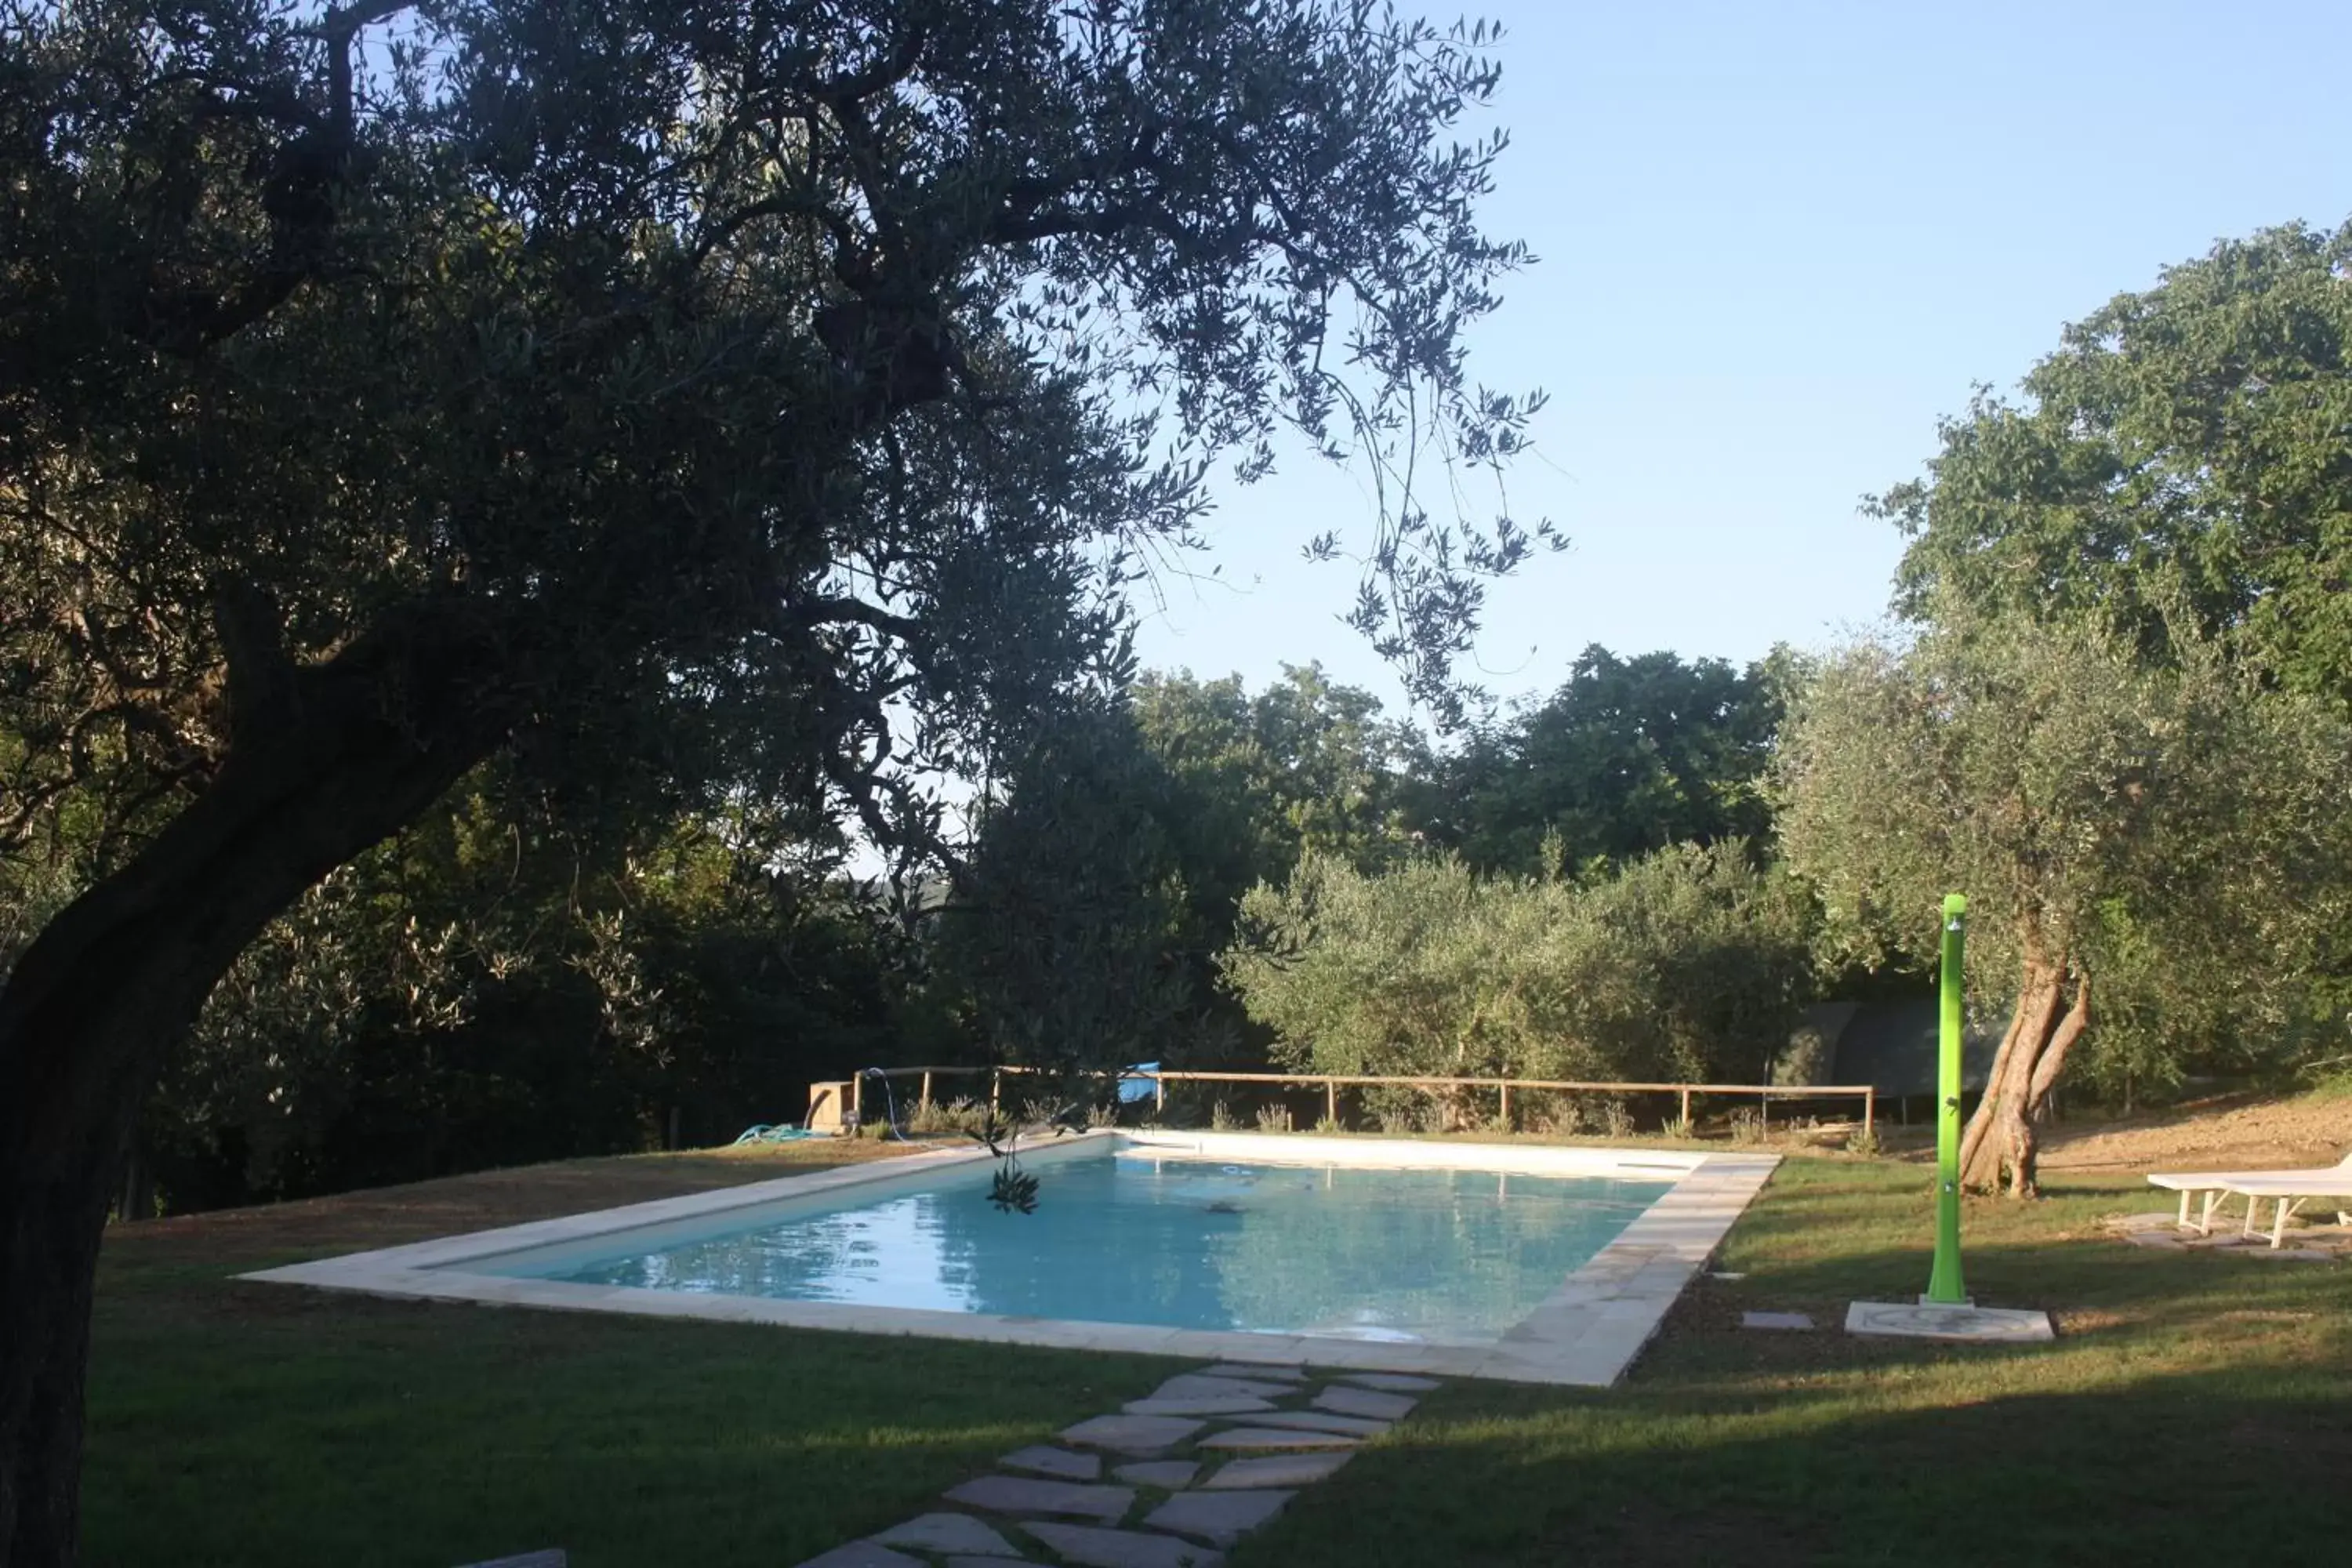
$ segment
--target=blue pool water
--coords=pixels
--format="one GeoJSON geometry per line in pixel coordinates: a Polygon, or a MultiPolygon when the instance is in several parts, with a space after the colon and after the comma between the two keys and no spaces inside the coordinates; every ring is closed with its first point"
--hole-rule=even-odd
{"type": "Polygon", "coordinates": [[[669,1243],[654,1251],[492,1269],[583,1283],[1182,1328],[1298,1333],[1460,1344],[1492,1342],[1618,1234],[1671,1184],[1480,1172],[1241,1164],[1132,1152],[1036,1163],[1041,1205],[1034,1215],[1002,1214],[985,1200],[992,1165],[932,1173],[924,1184],[767,1221],[758,1227],[669,1243]]]}

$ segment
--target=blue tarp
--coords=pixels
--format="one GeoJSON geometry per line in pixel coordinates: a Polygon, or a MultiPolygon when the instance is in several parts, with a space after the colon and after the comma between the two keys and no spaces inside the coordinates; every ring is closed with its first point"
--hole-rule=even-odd
{"type": "Polygon", "coordinates": [[[1155,1079],[1146,1075],[1158,1073],[1160,1063],[1155,1062],[1134,1064],[1119,1080],[1118,1088],[1118,1099],[1120,1104],[1133,1104],[1153,1097],[1155,1090],[1155,1079]]]}

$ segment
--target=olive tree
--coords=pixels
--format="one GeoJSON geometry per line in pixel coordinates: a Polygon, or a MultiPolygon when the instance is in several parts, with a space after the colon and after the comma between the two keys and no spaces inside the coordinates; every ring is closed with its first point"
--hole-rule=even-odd
{"type": "Polygon", "coordinates": [[[1969,897],[1971,987],[2014,1001],[1985,1093],[1964,1134],[1963,1175],[1972,1186],[2034,1190],[2037,1118],[2095,1025],[2156,1060],[2290,1026],[2316,957],[2352,904],[2341,803],[2352,780],[2352,742],[2319,700],[2268,689],[2185,626],[2171,629],[2172,662],[2145,659],[2133,638],[2086,622],[1973,617],[1946,602],[1935,627],[1908,647],[1864,639],[1822,659],[1794,703],[1773,765],[1780,844],[1792,868],[1814,883],[1848,958],[1933,964],[1945,892],[1969,897]]]}
{"type": "Polygon", "coordinates": [[[1225,959],[1226,977],[1254,1019],[1277,1034],[1276,1056],[1293,1067],[1330,1073],[1690,1081],[1756,1079],[1787,1038],[1807,994],[1811,914],[1809,900],[1783,875],[1757,868],[1744,842],[1675,847],[1589,879],[1482,877],[1457,858],[1425,857],[1384,873],[1364,874],[1336,857],[1309,854],[1282,888],[1261,884],[1243,900],[1240,939],[1225,959]]]}
{"type": "Polygon", "coordinates": [[[1434,700],[1478,611],[1478,580],[1525,555],[1529,531],[1425,510],[1410,478],[1506,458],[1528,406],[1468,381],[1460,344],[1522,252],[1476,226],[1499,137],[1456,132],[1497,81],[1480,28],[1437,29],[1357,0],[625,0],[556,7],[507,0],[6,1],[0,32],[0,837],[23,847],[66,812],[89,818],[87,873],[14,958],[0,1006],[0,1563],[60,1563],[73,1557],[89,1299],[110,1181],[161,1057],[254,936],[331,870],[399,828],[495,752],[557,786],[690,805],[746,789],[853,813],[877,844],[919,845],[937,818],[928,773],[977,773],[1114,633],[1135,561],[1187,541],[1212,461],[1262,473],[1283,427],[1380,478],[1359,618],[1434,700]]]}

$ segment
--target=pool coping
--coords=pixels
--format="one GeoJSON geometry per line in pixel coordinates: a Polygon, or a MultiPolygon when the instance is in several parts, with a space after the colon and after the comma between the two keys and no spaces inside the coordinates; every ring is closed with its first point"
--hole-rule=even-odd
{"type": "Polygon", "coordinates": [[[823,1171],[251,1272],[238,1278],[381,1297],[634,1314],[845,1331],[1591,1387],[1611,1386],[1633,1362],[1780,1163],[1779,1155],[1611,1147],[1464,1143],[1277,1134],[1118,1130],[1089,1132],[1058,1145],[1073,1153],[1097,1139],[1207,1157],[1291,1163],[1669,1179],[1675,1184],[1527,1316],[1490,1344],[1455,1345],[1093,1322],[594,1285],[467,1272],[459,1265],[549,1246],[893,1180],[921,1171],[992,1161],[985,1149],[929,1150],[823,1171]]]}

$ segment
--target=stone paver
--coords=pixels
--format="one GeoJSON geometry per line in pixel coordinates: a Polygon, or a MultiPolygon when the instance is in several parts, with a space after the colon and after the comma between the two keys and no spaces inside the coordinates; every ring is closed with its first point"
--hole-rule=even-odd
{"type": "Polygon", "coordinates": [[[1282,1365],[1220,1363],[1201,1369],[1196,1375],[1218,1377],[1275,1380],[1297,1384],[1305,1382],[1307,1374],[1301,1369],[1282,1365]]]}
{"type": "Polygon", "coordinates": [[[1931,1305],[1916,1302],[1877,1303],[1859,1301],[1850,1304],[1845,1327],[1849,1334],[1916,1338],[1960,1342],[2048,1342],[2055,1337],[2048,1313],[2036,1310],[1931,1305]]]}
{"type": "Polygon", "coordinates": [[[1378,1436],[1389,1430],[1391,1423],[1318,1410],[1276,1411],[1251,1417],[1244,1424],[1255,1426],[1339,1433],[1360,1437],[1378,1436]]]}
{"type": "Polygon", "coordinates": [[[928,1568],[920,1560],[869,1542],[857,1542],[833,1550],[800,1563],[797,1568],[928,1568]]]}
{"type": "Polygon", "coordinates": [[[1360,1438],[1329,1432],[1243,1427],[1222,1432],[1201,1440],[1199,1447],[1229,1450],[1298,1449],[1354,1447],[1360,1445],[1360,1438]]]}
{"type": "Polygon", "coordinates": [[[1352,1451],[1286,1454],[1234,1459],[1224,1464],[1203,1485],[1211,1490],[1267,1487],[1297,1488],[1327,1478],[1353,1458],[1352,1451]]]}
{"type": "Polygon", "coordinates": [[[1003,1535],[981,1521],[966,1514],[940,1512],[923,1515],[875,1535],[874,1540],[885,1545],[941,1553],[953,1552],[1005,1558],[1018,1556],[1017,1549],[1003,1535]]]}
{"type": "Polygon", "coordinates": [[[1806,1313],[1783,1311],[1746,1311],[1742,1313],[1741,1325],[1744,1329],[1783,1331],[1810,1331],[1815,1326],[1811,1318],[1806,1313]]]}
{"type": "Polygon", "coordinates": [[[1414,1394],[1432,1392],[1442,1386],[1438,1380],[1407,1374],[1375,1373],[1343,1373],[1339,1375],[1341,1381],[1381,1391],[1414,1394]]]}
{"type": "Polygon", "coordinates": [[[1035,1536],[1068,1562],[1089,1568],[1220,1568],[1225,1560],[1223,1552],[1169,1536],[1040,1521],[1024,1523],[1022,1528],[1035,1536]]]}
{"type": "Polygon", "coordinates": [[[1171,1378],[1152,1395],[1064,1429],[1058,1445],[1036,1444],[1003,1456],[1000,1472],[973,1478],[947,1489],[941,1500],[973,1512],[932,1511],[807,1561],[798,1568],[1016,1568],[1044,1556],[1069,1568],[1223,1568],[1224,1549],[1276,1516],[1300,1488],[1325,1479],[1345,1465],[1362,1440],[1384,1432],[1439,1382],[1403,1373],[1354,1372],[1309,1376],[1288,1367],[1264,1369],[1221,1363],[1171,1378]],[[1124,1527],[1135,1510],[1139,1488],[1159,1499],[1138,1525],[1124,1527]],[[1274,1402],[1310,1399],[1312,1408],[1284,1409],[1274,1402]],[[1104,1484],[1106,1468],[1120,1485],[1104,1484]]]}
{"type": "Polygon", "coordinates": [[[1005,1476],[990,1475],[963,1482],[943,1493],[947,1500],[992,1512],[1066,1514],[1113,1521],[1124,1516],[1135,1499],[1132,1489],[1005,1476]]]}
{"type": "Polygon", "coordinates": [[[1312,1402],[1317,1407],[1345,1415],[1386,1420],[1399,1419],[1409,1414],[1418,1401],[1405,1394],[1381,1392],[1335,1384],[1322,1391],[1312,1402]]]}
{"type": "Polygon", "coordinates": [[[1192,1436],[1205,1425],[1202,1420],[1168,1415],[1139,1415],[1121,1414],[1093,1417],[1063,1430],[1058,1436],[1066,1442],[1144,1457],[1153,1456],[1192,1436]]]}
{"type": "Polygon", "coordinates": [[[1000,1467],[1031,1472],[1063,1479],[1087,1481],[1098,1479],[1103,1461],[1098,1455],[1076,1453],[1046,1446],[1033,1446],[1004,1456],[998,1462],[1000,1467]]]}
{"type": "Polygon", "coordinates": [[[1182,1373],[1171,1378],[1147,1397],[1157,1399],[1238,1396],[1276,1399],[1299,1392],[1297,1386],[1289,1383],[1191,1373],[1182,1373]]]}
{"type": "Polygon", "coordinates": [[[1129,1415],[1188,1415],[1208,1416],[1249,1414],[1270,1410],[1276,1407],[1265,1399],[1244,1395],[1222,1395],[1169,1398],[1152,1397],[1128,1403],[1122,1408],[1129,1415]]]}
{"type": "Polygon", "coordinates": [[[1199,1462],[1192,1460],[1158,1460],[1136,1462],[1118,1466],[1114,1473],[1120,1481],[1134,1485],[1175,1489],[1190,1485],[1201,1468],[1199,1462]]]}
{"type": "Polygon", "coordinates": [[[1147,1527],[1197,1536],[1221,1546],[1230,1546],[1243,1535],[1269,1521],[1296,1495],[1291,1490],[1238,1489],[1234,1490],[1185,1492],[1173,1497],[1144,1519],[1147,1527]]]}

